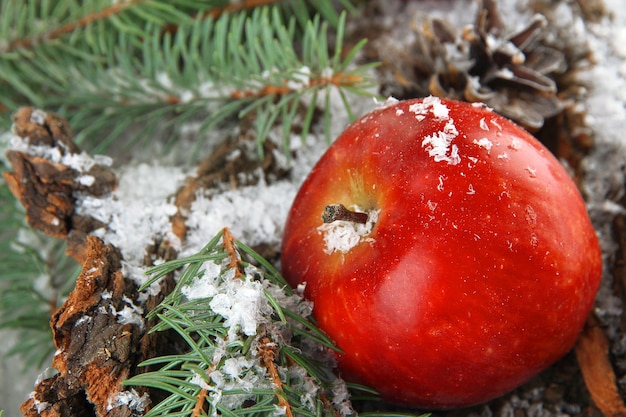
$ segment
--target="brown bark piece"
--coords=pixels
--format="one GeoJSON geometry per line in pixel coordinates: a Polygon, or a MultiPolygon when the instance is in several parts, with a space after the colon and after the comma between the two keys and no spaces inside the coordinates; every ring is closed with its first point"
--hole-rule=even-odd
{"type": "MultiPolygon", "coordinates": [[[[146,330],[153,324],[145,320],[142,309],[147,311],[156,306],[174,285],[172,276],[162,280],[163,293],[147,298],[144,305],[139,303],[137,289],[133,281],[124,279],[121,269],[121,255],[118,249],[88,234],[104,224],[88,216],[77,215],[76,210],[76,192],[99,196],[109,193],[117,186],[117,179],[107,167],[96,164],[87,169],[72,168],[71,163],[80,151],[72,140],[72,133],[67,122],[58,116],[31,108],[21,108],[14,116],[13,132],[35,148],[11,150],[7,154],[14,171],[4,175],[12,192],[25,207],[27,220],[31,226],[51,236],[67,239],[67,253],[82,264],[82,271],[72,292],[64,304],[52,317],[51,322],[57,352],[51,365],[58,371],[56,375],[37,384],[31,398],[21,405],[24,416],[95,416],[120,417],[138,414],[142,410],[133,410],[122,401],[115,403],[116,397],[123,390],[122,382],[137,372],[137,364],[144,359],[173,352],[176,342],[169,332],[146,334],[146,330]],[[89,186],[76,180],[81,175],[93,175],[93,181],[89,186]]],[[[159,258],[170,259],[177,257],[175,252],[170,251],[159,258]]]]}
{"type": "Polygon", "coordinates": [[[595,404],[606,417],[626,417],[626,408],[616,383],[616,377],[608,356],[609,352],[609,344],[605,333],[594,318],[590,318],[577,342],[575,349],[577,359],[587,388],[595,404]]]}
{"type": "MultiPolygon", "coordinates": [[[[9,150],[7,157],[14,171],[4,173],[4,177],[10,190],[25,208],[27,221],[31,227],[56,238],[65,238],[74,230],[71,250],[67,252],[81,263],[84,253],[84,240],[87,233],[98,225],[92,221],[78,221],[75,211],[75,192],[81,192],[96,196],[101,196],[111,192],[117,185],[117,178],[107,167],[95,164],[85,173],[57,161],[17,150],[9,150]],[[93,182],[88,186],[77,179],[84,174],[93,177],[93,182]],[[77,230],[77,226],[87,228],[83,230],[77,230]]],[[[59,116],[29,107],[18,109],[13,118],[13,132],[28,142],[30,146],[38,146],[62,157],[80,153],[79,148],[74,144],[71,130],[66,121],[59,116]]]]}
{"type": "Polygon", "coordinates": [[[79,149],[77,145],[73,143],[73,133],[67,121],[58,115],[50,113],[31,107],[22,107],[16,111],[12,117],[13,123],[13,133],[22,138],[28,138],[31,145],[52,147],[59,146],[63,153],[78,153],[79,149]]]}
{"type": "Polygon", "coordinates": [[[87,237],[87,255],[75,288],[61,308],[56,312],[51,321],[55,343],[58,351],[53,360],[53,365],[60,373],[38,384],[31,399],[22,405],[22,412],[27,416],[129,416],[133,413],[126,406],[109,408],[118,393],[124,390],[122,383],[141,358],[138,349],[144,330],[139,323],[129,322],[117,313],[125,309],[132,309],[137,296],[136,287],[123,278],[121,271],[121,256],[118,250],[94,237],[87,237]]]}

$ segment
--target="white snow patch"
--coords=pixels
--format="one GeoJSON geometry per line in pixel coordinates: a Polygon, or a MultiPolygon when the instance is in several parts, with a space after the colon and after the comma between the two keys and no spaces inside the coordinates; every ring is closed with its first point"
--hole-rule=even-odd
{"type": "Polygon", "coordinates": [[[141,397],[133,388],[129,391],[122,391],[117,393],[108,400],[107,411],[109,411],[117,407],[126,406],[130,409],[143,413],[147,407],[150,403],[150,399],[147,393],[144,393],[141,397]]]}
{"type": "Polygon", "coordinates": [[[117,322],[121,324],[133,324],[137,326],[143,330],[144,326],[143,317],[143,308],[135,305],[131,299],[126,296],[123,296],[123,301],[127,304],[121,309],[123,310],[118,311],[111,305],[109,305],[109,310],[112,315],[117,317],[117,322]]]}
{"type": "Polygon", "coordinates": [[[331,388],[332,396],[331,400],[336,409],[341,415],[346,417],[354,415],[355,411],[352,407],[350,400],[350,394],[345,384],[342,380],[338,378],[336,382],[338,382],[331,388]]]}
{"type": "MultiPolygon", "coordinates": [[[[394,97],[391,96],[389,97],[383,101],[379,100],[375,97],[374,98],[374,102],[376,105],[377,109],[382,109],[390,107],[397,105],[400,101],[394,97]]],[[[402,115],[403,111],[401,109],[397,109],[396,112],[397,116],[398,114],[398,110],[400,110],[402,115]]]]}
{"type": "MultiPolygon", "coordinates": [[[[85,152],[77,153],[62,152],[60,148],[43,145],[31,145],[29,138],[22,138],[13,134],[9,138],[9,150],[13,150],[23,152],[34,157],[39,157],[54,163],[61,164],[73,169],[81,173],[87,172],[98,162],[91,156],[85,152]]],[[[64,146],[60,142],[58,146],[64,146]]]]}
{"type": "Polygon", "coordinates": [[[421,145],[436,162],[440,162],[444,161],[452,165],[457,165],[461,159],[458,153],[458,147],[451,142],[459,135],[453,119],[449,119],[443,130],[435,133],[424,138],[421,145]]]}
{"type": "Polygon", "coordinates": [[[102,238],[107,243],[111,243],[122,251],[125,261],[134,264],[142,264],[145,254],[145,244],[158,239],[167,239],[175,248],[179,241],[171,230],[170,218],[178,210],[169,196],[173,195],[186,176],[181,168],[143,164],[134,166],[130,166],[118,174],[119,178],[119,186],[112,194],[102,197],[97,197],[86,195],[79,197],[77,204],[77,214],[89,215],[107,225],[93,232],[95,236],[102,238]]]}
{"type": "Polygon", "coordinates": [[[234,236],[252,246],[262,243],[275,244],[279,243],[282,236],[282,228],[290,206],[297,191],[297,186],[288,182],[278,182],[270,185],[260,182],[259,184],[220,193],[202,193],[198,195],[191,207],[186,224],[189,228],[187,235],[187,245],[183,250],[181,255],[186,256],[196,252],[198,248],[202,247],[210,236],[217,234],[223,227],[228,226],[234,236]]]}
{"type": "Polygon", "coordinates": [[[200,276],[181,289],[182,294],[189,300],[192,300],[206,298],[210,298],[216,295],[218,291],[218,281],[221,271],[221,266],[213,262],[205,262],[201,267],[198,273],[200,276]]]}
{"type": "Polygon", "coordinates": [[[91,175],[82,175],[75,178],[75,181],[80,184],[89,187],[94,184],[95,180],[95,177],[91,175]]]}
{"type": "Polygon", "coordinates": [[[489,152],[491,149],[493,145],[493,144],[489,139],[485,138],[480,138],[482,139],[475,139],[474,138],[473,143],[486,150],[489,152]]]}
{"type": "MultiPolygon", "coordinates": [[[[380,210],[372,210],[368,212],[368,219],[366,223],[362,224],[341,220],[323,224],[317,228],[319,234],[323,235],[325,246],[324,253],[331,254],[337,251],[345,253],[358,245],[362,242],[374,242],[373,238],[369,237],[376,222],[377,222],[380,210]]],[[[350,209],[360,212],[365,212],[357,206],[350,209]]]]}
{"type": "Polygon", "coordinates": [[[219,265],[213,262],[206,262],[200,272],[201,276],[182,288],[182,292],[188,300],[193,300],[207,298],[209,306],[215,313],[221,315],[225,320],[225,326],[229,327],[228,340],[233,341],[239,339],[239,332],[250,337],[256,335],[257,329],[260,324],[268,323],[272,309],[266,297],[264,283],[255,279],[260,273],[256,267],[250,266],[246,268],[244,276],[236,277],[234,269],[224,269],[219,265]]]}
{"type": "Polygon", "coordinates": [[[269,306],[265,297],[261,283],[242,279],[230,281],[230,285],[225,288],[226,292],[220,292],[213,297],[209,304],[212,310],[226,319],[225,325],[229,327],[229,340],[236,340],[239,328],[246,336],[251,336],[256,334],[258,325],[267,320],[259,313],[263,310],[267,310],[269,306]]]}
{"type": "Polygon", "coordinates": [[[447,120],[449,117],[449,109],[446,105],[442,103],[439,97],[432,96],[428,96],[418,102],[414,103],[409,106],[409,112],[416,114],[416,118],[420,121],[424,119],[430,112],[434,116],[436,120],[441,121],[447,120]]]}
{"type": "Polygon", "coordinates": [[[515,137],[513,138],[512,138],[511,142],[508,147],[513,150],[517,150],[521,149],[522,144],[521,140],[515,137]]]}

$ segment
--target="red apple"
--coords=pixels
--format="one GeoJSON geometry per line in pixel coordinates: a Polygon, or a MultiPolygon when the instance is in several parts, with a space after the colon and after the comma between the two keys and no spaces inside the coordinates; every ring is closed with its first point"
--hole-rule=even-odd
{"type": "Polygon", "coordinates": [[[484,402],[517,387],[564,355],[573,345],[594,302],[601,275],[601,251],[582,198],[566,171],[545,147],[523,129],[483,106],[429,97],[390,104],[367,115],[348,127],[317,163],[297,195],[286,224],[282,252],[283,273],[292,286],[306,283],[305,296],[312,300],[319,325],[343,351],[337,362],[344,378],[374,387],[386,401],[419,408],[456,408],[484,402]],[[323,223],[321,215],[332,204],[342,204],[368,221],[364,225],[357,219],[323,223]]]}

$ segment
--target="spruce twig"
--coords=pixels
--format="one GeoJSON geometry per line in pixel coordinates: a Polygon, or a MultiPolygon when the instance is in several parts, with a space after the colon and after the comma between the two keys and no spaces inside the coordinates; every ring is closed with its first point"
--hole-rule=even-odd
{"type": "Polygon", "coordinates": [[[331,386],[343,383],[334,377],[329,366],[306,357],[303,341],[307,339],[332,347],[332,343],[321,333],[309,338],[309,328],[315,327],[310,321],[305,328],[301,322],[309,320],[310,306],[293,292],[270,264],[247,246],[235,239],[228,229],[223,229],[202,251],[187,258],[168,262],[151,269],[152,278],[144,284],[144,289],[157,279],[183,267],[177,287],[150,315],[156,315],[160,322],[151,331],[174,330],[186,344],[188,350],[171,356],[154,358],[143,362],[140,366],[160,366],[159,370],[139,374],[126,381],[127,385],[158,388],[169,393],[168,397],[152,408],[147,415],[152,416],[169,414],[190,415],[266,416],[275,413],[283,413],[288,416],[301,415],[336,416],[338,406],[344,411],[351,409],[348,403],[327,400],[332,394],[331,386]]]}
{"type": "MultiPolygon", "coordinates": [[[[347,92],[368,95],[367,67],[349,69],[348,65],[364,44],[359,43],[351,53],[337,48],[333,57],[328,57],[328,34],[335,26],[339,45],[344,32],[345,16],[341,17],[330,1],[273,1],[262,7],[259,1],[234,2],[229,4],[178,0],[174,3],[161,0],[146,2],[136,0],[112,5],[108,2],[94,1],[82,15],[72,8],[40,6],[29,3],[10,1],[0,5],[0,39],[8,39],[4,44],[0,42],[0,105],[12,110],[20,103],[34,104],[41,108],[56,109],[67,116],[77,134],[77,140],[91,151],[102,152],[132,125],[145,124],[144,128],[131,143],[154,136],[155,131],[169,131],[171,141],[188,120],[202,121],[200,130],[205,131],[226,120],[258,113],[258,143],[263,141],[274,123],[281,122],[287,133],[297,119],[303,117],[303,134],[307,134],[313,112],[308,109],[302,117],[297,110],[300,105],[313,110],[317,105],[317,92],[337,88],[343,95],[347,92]],[[34,16],[42,22],[35,29],[23,22],[25,16],[34,16]],[[315,18],[309,10],[318,12],[315,18]]],[[[349,9],[349,1],[343,0],[342,5],[349,9]]]]}

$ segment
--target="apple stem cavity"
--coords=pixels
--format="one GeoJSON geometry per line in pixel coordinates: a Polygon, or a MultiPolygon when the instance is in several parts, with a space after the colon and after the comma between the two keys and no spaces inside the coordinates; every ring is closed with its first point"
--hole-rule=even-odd
{"type": "Polygon", "coordinates": [[[366,224],[368,220],[369,215],[366,213],[352,211],[348,209],[342,204],[332,204],[326,206],[322,214],[322,219],[324,223],[331,223],[338,220],[347,221],[360,224],[366,224]]]}

